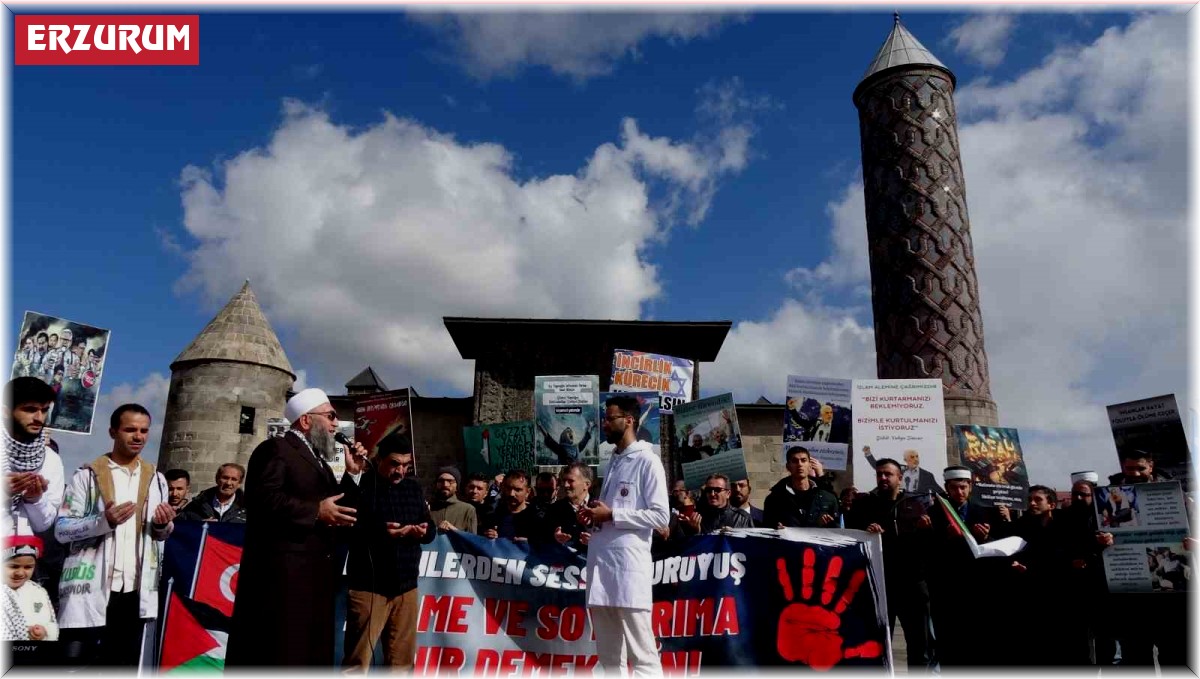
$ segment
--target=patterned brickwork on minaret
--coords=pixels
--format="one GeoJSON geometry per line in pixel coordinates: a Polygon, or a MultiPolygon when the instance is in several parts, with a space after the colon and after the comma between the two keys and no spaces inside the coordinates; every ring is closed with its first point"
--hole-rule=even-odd
{"type": "MultiPolygon", "coordinates": [[[[956,77],[905,29],[896,15],[893,29],[854,93],[853,100],[859,111],[863,175],[871,274],[878,377],[890,379],[937,378],[943,380],[948,424],[997,424],[997,411],[991,396],[982,320],[953,95],[956,77]]],[[[957,464],[957,450],[952,435],[949,439],[948,462],[957,464]]]]}

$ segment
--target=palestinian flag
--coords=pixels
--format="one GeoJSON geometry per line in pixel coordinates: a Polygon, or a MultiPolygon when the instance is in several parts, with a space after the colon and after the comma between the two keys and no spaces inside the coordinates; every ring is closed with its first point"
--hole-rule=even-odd
{"type": "Polygon", "coordinates": [[[939,494],[935,494],[936,498],[944,512],[951,527],[956,534],[964,538],[973,556],[977,558],[981,555],[978,543],[959,515],[949,503],[947,499],[939,494]]]}
{"type": "Polygon", "coordinates": [[[186,672],[193,671],[218,674],[223,671],[229,630],[232,621],[212,607],[172,592],[167,609],[163,635],[160,672],[186,672]]]}

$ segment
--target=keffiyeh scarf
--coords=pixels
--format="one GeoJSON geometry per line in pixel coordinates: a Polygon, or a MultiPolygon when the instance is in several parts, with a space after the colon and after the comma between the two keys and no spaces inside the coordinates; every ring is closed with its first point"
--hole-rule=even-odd
{"type": "Polygon", "coordinates": [[[3,607],[4,641],[20,641],[29,640],[29,626],[20,608],[15,590],[5,584],[0,584],[5,593],[3,600],[3,607]]]}
{"type": "MultiPolygon", "coordinates": [[[[45,460],[45,450],[47,439],[46,430],[42,430],[37,438],[28,443],[23,443],[12,437],[7,428],[0,428],[3,435],[4,453],[0,461],[0,469],[5,475],[12,472],[27,472],[40,470],[45,460]]],[[[16,494],[10,498],[10,509],[14,516],[18,507],[23,500],[22,494],[16,494]]]]}

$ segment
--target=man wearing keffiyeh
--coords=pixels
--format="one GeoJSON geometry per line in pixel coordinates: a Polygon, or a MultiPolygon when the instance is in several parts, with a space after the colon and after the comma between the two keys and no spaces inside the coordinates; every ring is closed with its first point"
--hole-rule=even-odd
{"type": "Polygon", "coordinates": [[[44,531],[53,526],[64,491],[64,476],[62,462],[45,430],[47,414],[55,396],[50,386],[35,377],[20,377],[10,381],[4,388],[1,408],[5,424],[3,433],[4,453],[0,460],[10,504],[3,530],[4,534],[29,535],[44,531]]]}

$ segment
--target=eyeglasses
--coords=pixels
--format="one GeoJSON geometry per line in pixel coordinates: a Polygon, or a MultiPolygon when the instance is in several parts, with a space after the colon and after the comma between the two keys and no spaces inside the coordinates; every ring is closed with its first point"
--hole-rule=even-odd
{"type": "Polygon", "coordinates": [[[309,413],[309,415],[316,416],[322,416],[327,418],[331,421],[337,421],[338,417],[336,411],[325,411],[327,412],[309,413]]]}
{"type": "Polygon", "coordinates": [[[706,487],[701,490],[706,493],[719,493],[724,492],[728,489],[717,487],[706,487]]]}

